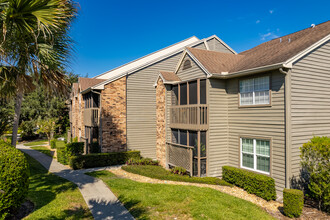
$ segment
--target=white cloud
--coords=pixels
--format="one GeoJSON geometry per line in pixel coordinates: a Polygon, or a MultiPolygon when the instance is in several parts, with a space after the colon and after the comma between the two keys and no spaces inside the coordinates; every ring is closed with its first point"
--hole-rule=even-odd
{"type": "Polygon", "coordinates": [[[272,14],[274,13],[274,10],[269,10],[269,13],[272,14]]]}
{"type": "Polygon", "coordinates": [[[279,37],[279,36],[273,33],[273,32],[269,32],[265,34],[261,34],[260,37],[261,35],[261,39],[262,41],[269,40],[279,37]]]}
{"type": "Polygon", "coordinates": [[[260,20],[258,20],[257,19],[256,24],[260,23],[260,20]]]}

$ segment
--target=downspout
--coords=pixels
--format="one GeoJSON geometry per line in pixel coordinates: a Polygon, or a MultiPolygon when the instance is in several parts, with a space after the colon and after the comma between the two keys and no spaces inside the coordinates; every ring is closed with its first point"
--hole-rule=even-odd
{"type": "Polygon", "coordinates": [[[290,188],[291,167],[291,77],[290,70],[285,71],[283,68],[279,68],[279,71],[283,74],[285,74],[285,91],[284,89],[285,97],[285,188],[290,188]]]}

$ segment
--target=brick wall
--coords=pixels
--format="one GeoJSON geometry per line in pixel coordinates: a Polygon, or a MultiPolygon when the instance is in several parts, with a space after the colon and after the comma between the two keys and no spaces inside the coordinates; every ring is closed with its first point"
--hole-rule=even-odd
{"type": "Polygon", "coordinates": [[[165,112],[165,96],[166,90],[162,80],[159,78],[157,82],[156,93],[156,130],[157,134],[156,141],[156,154],[157,160],[161,161],[160,162],[160,165],[164,167],[166,166],[166,135],[165,131],[166,127],[165,128],[166,123],[165,112]]]}
{"type": "Polygon", "coordinates": [[[108,84],[104,86],[104,89],[101,93],[101,130],[102,142],[101,144],[102,148],[102,152],[121,152],[127,150],[126,133],[126,76],[119,79],[108,84]]]}

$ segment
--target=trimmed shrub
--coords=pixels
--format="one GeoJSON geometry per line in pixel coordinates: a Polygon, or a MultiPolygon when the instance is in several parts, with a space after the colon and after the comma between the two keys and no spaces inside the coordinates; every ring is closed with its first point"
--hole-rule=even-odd
{"type": "Polygon", "coordinates": [[[302,191],[301,190],[293,189],[284,189],[283,192],[283,206],[284,210],[283,210],[285,215],[291,218],[295,217],[299,217],[301,215],[304,203],[304,195],[302,191]]]}
{"type": "Polygon", "coordinates": [[[84,142],[74,142],[66,144],[66,152],[68,157],[74,156],[78,156],[83,154],[84,152],[84,142]]]}
{"type": "Polygon", "coordinates": [[[26,195],[27,195],[29,183],[29,168],[27,160],[22,152],[10,145],[0,140],[0,204],[0,219],[3,219],[10,215],[11,211],[16,208],[19,207],[24,200],[26,195]]]}
{"type": "Polygon", "coordinates": [[[140,152],[138,151],[126,151],[128,152],[108,153],[89,154],[85,155],[75,156],[70,157],[70,167],[74,169],[90,168],[117,165],[125,164],[130,158],[140,158],[140,152]]]}
{"type": "Polygon", "coordinates": [[[56,139],[52,139],[50,142],[50,145],[51,149],[56,149],[56,139]]]}
{"type": "Polygon", "coordinates": [[[172,173],[180,175],[187,175],[188,173],[186,169],[182,167],[175,167],[170,170],[171,172],[172,173]]]}
{"type": "Polygon", "coordinates": [[[326,212],[330,212],[330,185],[329,181],[330,171],[330,137],[319,137],[317,136],[312,138],[309,142],[304,144],[301,148],[301,161],[302,169],[308,174],[301,176],[304,178],[304,182],[308,184],[308,187],[305,187],[307,195],[318,203],[318,208],[326,212]]]}
{"type": "Polygon", "coordinates": [[[126,165],[128,166],[123,166],[122,169],[128,172],[156,179],[165,180],[177,181],[182,182],[189,182],[194,183],[209,184],[214,185],[231,186],[233,185],[219,178],[213,177],[191,177],[188,175],[183,175],[185,176],[174,174],[160,166],[144,165],[146,166],[126,165]]]}
{"type": "Polygon", "coordinates": [[[66,147],[64,146],[60,146],[62,147],[57,146],[57,161],[62,164],[67,165],[69,160],[68,159],[67,153],[66,151],[66,147]]]}
{"type": "Polygon", "coordinates": [[[150,158],[131,158],[125,163],[128,165],[153,165],[157,166],[159,165],[159,161],[155,160],[153,160],[150,158]]]}
{"type": "Polygon", "coordinates": [[[248,192],[256,195],[268,201],[277,199],[276,198],[275,182],[273,178],[260,174],[241,169],[228,166],[223,166],[222,171],[223,171],[222,175],[224,180],[237,186],[242,188],[248,192]]]}

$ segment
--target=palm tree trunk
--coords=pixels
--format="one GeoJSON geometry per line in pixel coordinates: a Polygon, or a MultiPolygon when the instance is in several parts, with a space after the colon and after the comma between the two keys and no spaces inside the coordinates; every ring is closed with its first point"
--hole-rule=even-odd
{"type": "Polygon", "coordinates": [[[15,112],[13,125],[12,136],[12,142],[11,144],[15,147],[16,147],[17,137],[19,122],[21,112],[21,108],[23,97],[23,92],[18,92],[16,99],[15,108],[15,112]]]}

